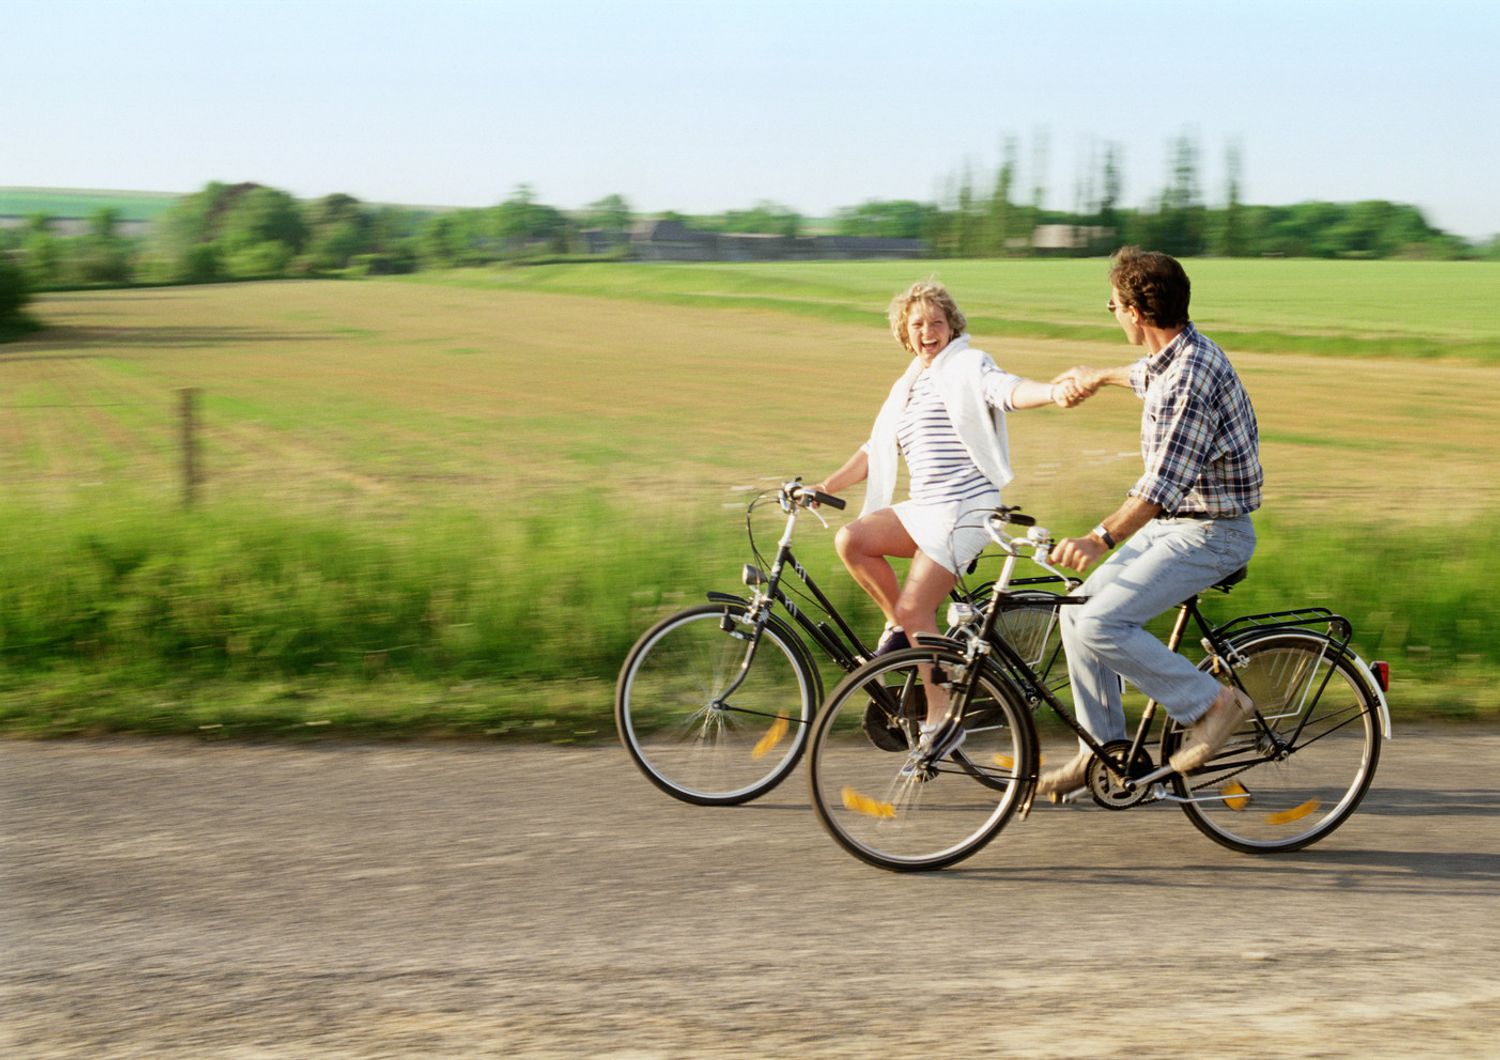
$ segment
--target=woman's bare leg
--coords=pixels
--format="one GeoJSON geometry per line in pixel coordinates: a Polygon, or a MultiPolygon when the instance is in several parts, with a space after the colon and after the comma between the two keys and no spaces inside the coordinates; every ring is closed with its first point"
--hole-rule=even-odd
{"type": "MultiPolygon", "coordinates": [[[[896,606],[895,621],[906,629],[911,643],[916,644],[915,634],[924,632],[937,634],[936,611],[957,581],[956,575],[923,553],[916,552],[896,606]]],[[[920,667],[927,707],[926,722],[931,725],[941,721],[949,706],[949,691],[932,683],[929,667],[920,667]]]]}
{"type": "MultiPolygon", "coordinates": [[[[937,633],[936,610],[956,582],[956,575],[921,552],[892,509],[882,509],[842,527],[836,537],[836,551],[855,580],[879,606],[888,622],[904,627],[913,645],[916,632],[937,633]],[[887,557],[912,558],[905,585],[901,585],[887,557]]],[[[949,706],[949,692],[932,683],[928,666],[919,668],[926,692],[927,724],[941,722],[949,706]]]]}
{"type": "Polygon", "coordinates": [[[886,557],[911,558],[917,553],[916,545],[892,509],[886,507],[843,526],[836,535],[835,544],[838,555],[854,579],[879,607],[889,623],[902,624],[897,616],[902,591],[898,578],[886,557]]]}

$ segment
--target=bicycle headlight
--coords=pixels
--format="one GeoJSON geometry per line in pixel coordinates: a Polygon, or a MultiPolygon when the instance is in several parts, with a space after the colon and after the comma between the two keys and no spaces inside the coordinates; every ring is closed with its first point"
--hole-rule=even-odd
{"type": "Polygon", "coordinates": [[[958,628],[970,625],[978,618],[978,612],[968,603],[955,601],[949,604],[947,611],[947,623],[950,628],[958,628]]]}

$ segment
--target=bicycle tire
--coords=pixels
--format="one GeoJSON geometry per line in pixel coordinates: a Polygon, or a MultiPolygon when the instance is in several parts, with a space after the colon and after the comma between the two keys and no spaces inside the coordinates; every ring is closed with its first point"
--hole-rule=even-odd
{"type": "MultiPolygon", "coordinates": [[[[1328,836],[1352,814],[1368,790],[1379,761],[1381,734],[1378,699],[1350,658],[1328,637],[1306,630],[1285,630],[1251,634],[1232,641],[1233,653],[1246,660],[1234,670],[1263,720],[1242,726],[1219,754],[1201,769],[1171,781],[1185,813],[1198,830],[1227,848],[1246,853],[1288,852],[1304,848],[1328,836]],[[1267,730],[1288,744],[1278,753],[1267,730]]],[[[1173,722],[1163,734],[1162,761],[1178,748],[1184,731],[1173,722]]]]}
{"type": "Polygon", "coordinates": [[[874,658],[847,676],[831,694],[814,722],[809,751],[809,782],[813,805],[822,826],[846,852],[875,867],[900,872],[942,869],[974,854],[996,835],[1028,795],[1035,780],[1035,735],[1031,715],[1004,674],[980,662],[973,708],[966,714],[974,728],[959,751],[922,769],[915,751],[897,755],[873,746],[863,729],[864,714],[872,702],[904,702],[903,691],[921,685],[919,666],[955,667],[964,663],[962,654],[951,649],[918,647],[874,658]]]}
{"type": "Polygon", "coordinates": [[[795,768],[806,748],[809,728],[817,702],[818,680],[804,660],[806,651],[791,631],[773,617],[758,632],[744,619],[748,609],[743,603],[714,603],[692,607],[662,619],[643,634],[627,656],[616,685],[615,718],[619,738],[637,766],[655,786],[677,799],[699,805],[733,805],[750,801],[773,789],[795,768]],[[726,705],[717,699],[731,685],[748,658],[749,671],[726,705]]]}

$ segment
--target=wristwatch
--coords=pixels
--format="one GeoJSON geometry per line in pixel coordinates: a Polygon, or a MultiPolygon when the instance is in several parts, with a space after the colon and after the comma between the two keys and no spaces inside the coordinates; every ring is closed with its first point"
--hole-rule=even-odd
{"type": "Polygon", "coordinates": [[[1113,549],[1117,543],[1102,523],[1093,528],[1091,533],[1101,539],[1104,543],[1107,549],[1113,549]]]}

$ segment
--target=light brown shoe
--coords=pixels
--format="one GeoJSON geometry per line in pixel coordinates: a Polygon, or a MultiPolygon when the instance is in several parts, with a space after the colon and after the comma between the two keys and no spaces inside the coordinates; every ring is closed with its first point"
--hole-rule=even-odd
{"type": "Polygon", "coordinates": [[[1202,767],[1227,741],[1230,735],[1253,714],[1253,702],[1240,690],[1231,686],[1223,689],[1210,706],[1207,712],[1188,728],[1183,746],[1169,758],[1171,767],[1179,773],[1187,773],[1202,767]]]}
{"type": "Polygon", "coordinates": [[[1080,750],[1073,758],[1063,765],[1042,773],[1037,781],[1036,794],[1046,796],[1069,793],[1083,787],[1086,783],[1088,767],[1093,757],[1092,751],[1080,750]]]}

